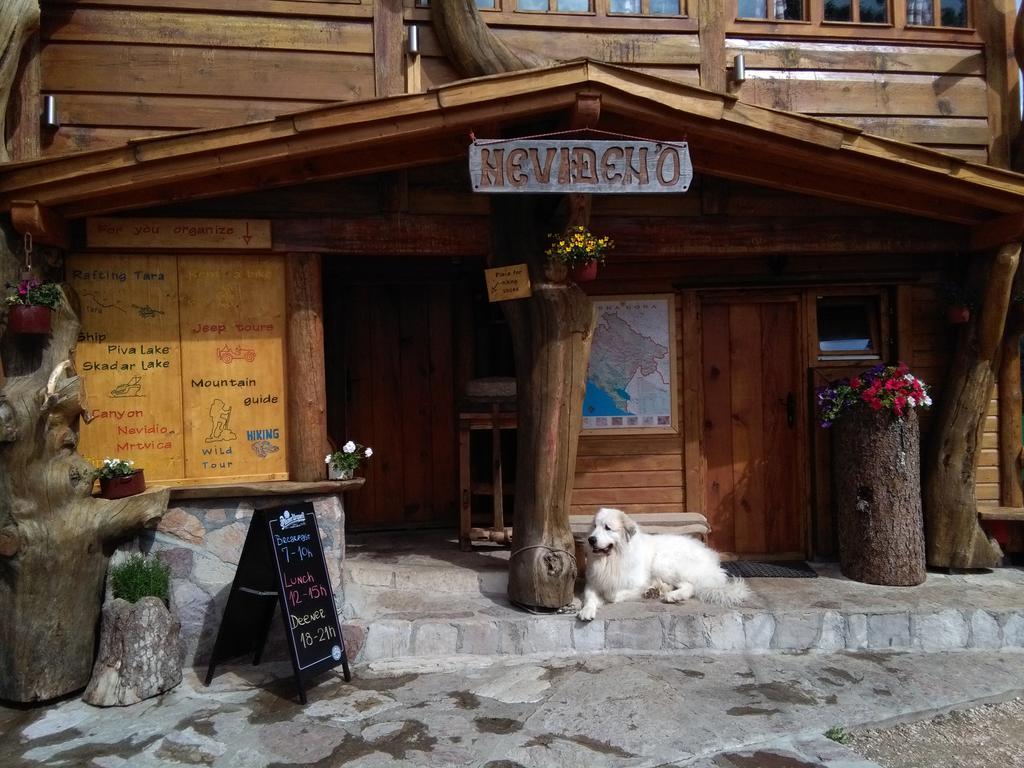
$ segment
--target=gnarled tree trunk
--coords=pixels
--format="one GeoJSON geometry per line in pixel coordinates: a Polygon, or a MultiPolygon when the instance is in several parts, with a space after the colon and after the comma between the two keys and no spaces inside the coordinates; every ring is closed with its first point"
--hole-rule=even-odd
{"type": "Polygon", "coordinates": [[[6,120],[11,94],[14,87],[22,54],[26,44],[34,33],[39,29],[40,13],[38,0],[0,0],[0,163],[11,159],[6,140],[7,133],[6,120]]]}
{"type": "MultiPolygon", "coordinates": [[[[551,203],[541,195],[496,196],[491,207],[492,255],[496,264],[529,263],[533,294],[531,298],[501,303],[511,330],[517,368],[518,414],[518,473],[508,594],[515,603],[534,607],[559,608],[571,602],[577,569],[568,517],[582,412],[586,370],[594,321],[592,305],[585,293],[572,283],[553,283],[544,278],[543,233],[556,229],[551,203]]],[[[481,18],[473,0],[436,0],[433,6],[434,28],[447,56],[465,77],[513,71],[545,63],[531,55],[510,49],[493,35],[481,18]]]]}
{"type": "Polygon", "coordinates": [[[1021,245],[1002,246],[991,258],[977,257],[971,268],[970,285],[982,286],[979,312],[973,314],[968,324],[961,329],[954,358],[940,400],[940,409],[934,424],[923,494],[928,565],[969,569],[993,567],[1001,563],[1002,553],[998,545],[987,537],[979,524],[975,491],[976,470],[980,453],[980,437],[987,407],[993,392],[1013,280],[1019,264],[1021,245]]]}
{"type": "Polygon", "coordinates": [[[22,702],[50,699],[83,688],[89,680],[108,557],[107,546],[143,526],[155,525],[167,507],[168,489],[153,490],[113,502],[92,497],[93,467],[76,452],[79,420],[84,409],[81,379],[69,373],[69,356],[78,336],[79,322],[66,299],[54,310],[52,337],[21,339],[3,338],[3,361],[7,377],[0,389],[0,618],[0,699],[22,702]]]}

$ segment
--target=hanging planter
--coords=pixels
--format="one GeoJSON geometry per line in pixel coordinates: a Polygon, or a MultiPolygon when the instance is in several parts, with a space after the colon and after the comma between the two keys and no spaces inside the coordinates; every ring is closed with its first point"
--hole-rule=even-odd
{"type": "Polygon", "coordinates": [[[52,311],[49,307],[38,305],[18,305],[11,305],[8,320],[8,329],[10,333],[18,335],[50,335],[52,328],[52,311]]]}
{"type": "Polygon", "coordinates": [[[967,306],[949,306],[946,311],[947,321],[951,324],[964,324],[968,322],[970,318],[970,308],[967,306]]]}
{"type": "Polygon", "coordinates": [[[573,280],[577,283],[589,282],[596,279],[598,265],[604,262],[606,255],[615,245],[609,237],[598,237],[582,226],[575,226],[562,233],[549,234],[549,245],[545,252],[549,259],[548,264],[550,268],[561,266],[567,269],[573,280]]]}
{"type": "Polygon", "coordinates": [[[5,301],[9,309],[8,329],[11,334],[38,335],[50,335],[52,324],[52,310],[60,302],[62,294],[59,286],[54,283],[45,283],[33,278],[24,278],[17,284],[8,284],[9,293],[5,301]]]}
{"type": "Polygon", "coordinates": [[[578,264],[573,267],[571,273],[572,278],[576,283],[591,282],[597,278],[598,269],[598,265],[596,261],[589,261],[589,262],[578,264]]]}

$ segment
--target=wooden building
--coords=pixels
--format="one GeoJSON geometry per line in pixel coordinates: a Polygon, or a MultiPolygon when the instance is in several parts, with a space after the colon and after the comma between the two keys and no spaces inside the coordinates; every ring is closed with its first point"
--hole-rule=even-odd
{"type": "MultiPolygon", "coordinates": [[[[374,448],[365,487],[346,504],[352,527],[456,526],[460,502],[458,414],[469,380],[516,373],[502,314],[487,301],[483,273],[491,252],[490,197],[475,192],[466,161],[470,137],[495,138],[565,130],[580,102],[600,104],[595,128],[610,135],[688,142],[695,175],[686,194],[593,196],[590,228],[615,240],[616,248],[586,293],[605,303],[656,301],[667,308],[668,423],[591,425],[580,437],[571,511],[585,515],[601,505],[651,513],[704,512],[717,549],[745,557],[829,556],[836,548],[829,499],[829,436],[815,424],[812,391],[827,380],[880,362],[904,360],[940,397],[960,328],[945,319],[942,287],[966,282],[970,263],[1024,237],[1024,178],[1006,170],[1019,124],[1012,2],[620,0],[478,0],[482,15],[504,43],[537,57],[537,68],[463,80],[435,37],[429,1],[252,0],[243,4],[204,0],[42,0],[41,28],[25,50],[8,125],[12,162],[0,167],[0,205],[18,229],[62,250],[66,277],[82,301],[83,330],[75,363],[87,382],[94,420],[83,428],[82,452],[95,457],[131,454],[156,482],[194,489],[321,481],[327,449],[352,437],[374,448]]],[[[985,426],[976,489],[979,506],[1020,510],[1020,373],[1006,364],[985,426]]]]}

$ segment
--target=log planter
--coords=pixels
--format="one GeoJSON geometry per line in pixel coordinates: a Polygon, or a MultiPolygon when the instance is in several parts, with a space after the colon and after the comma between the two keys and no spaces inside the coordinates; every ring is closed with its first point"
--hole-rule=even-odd
{"type": "Polygon", "coordinates": [[[920,439],[918,417],[913,408],[905,419],[896,418],[890,410],[873,411],[865,408],[851,411],[835,422],[832,428],[832,475],[841,571],[848,578],[865,583],[893,586],[914,586],[926,581],[925,549],[920,480],[920,439]]]}
{"type": "Polygon", "coordinates": [[[180,683],[182,678],[180,623],[159,597],[147,596],[132,604],[121,598],[111,598],[104,604],[98,655],[89,684],[82,697],[85,701],[96,706],[127,706],[168,691],[180,683]]]}

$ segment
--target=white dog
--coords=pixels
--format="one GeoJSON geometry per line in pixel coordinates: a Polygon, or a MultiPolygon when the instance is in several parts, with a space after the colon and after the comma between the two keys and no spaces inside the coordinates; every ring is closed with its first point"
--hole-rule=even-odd
{"type": "Polygon", "coordinates": [[[742,579],[730,578],[721,567],[718,554],[696,539],[683,535],[644,533],[634,521],[619,509],[601,508],[595,515],[593,527],[588,539],[593,553],[587,558],[586,579],[582,606],[577,615],[580,620],[589,621],[595,618],[597,608],[604,602],[612,603],[638,599],[655,591],[665,603],[678,603],[695,596],[702,601],[727,606],[735,605],[750,595],[750,590],[742,579]]]}

